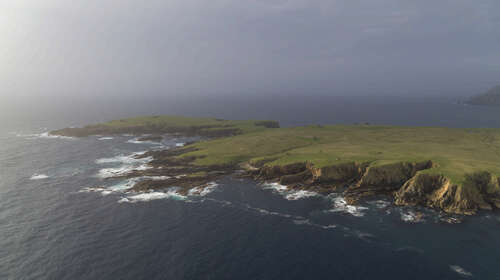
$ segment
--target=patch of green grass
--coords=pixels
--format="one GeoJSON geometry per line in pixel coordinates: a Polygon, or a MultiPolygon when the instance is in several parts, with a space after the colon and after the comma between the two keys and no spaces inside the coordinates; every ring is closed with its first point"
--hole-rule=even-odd
{"type": "Polygon", "coordinates": [[[250,132],[242,135],[214,140],[201,142],[194,144],[198,150],[182,156],[204,156],[195,161],[195,164],[203,165],[240,163],[245,161],[254,162],[267,159],[273,159],[266,165],[281,165],[297,162],[310,162],[319,167],[338,164],[345,162],[371,162],[371,165],[382,165],[398,162],[418,162],[428,160],[432,160],[436,166],[423,172],[441,174],[449,178],[455,183],[459,184],[463,182],[465,174],[481,171],[487,171],[496,176],[500,175],[500,129],[462,129],[431,127],[366,126],[308,126],[302,127],[272,129],[250,132]]]}

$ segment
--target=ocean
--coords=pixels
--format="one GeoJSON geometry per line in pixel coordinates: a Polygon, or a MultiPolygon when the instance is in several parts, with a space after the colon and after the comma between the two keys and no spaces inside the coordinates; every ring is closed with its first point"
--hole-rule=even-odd
{"type": "Polygon", "coordinates": [[[392,206],[386,197],[374,197],[355,207],[346,205],[340,195],[325,196],[303,191],[288,191],[276,184],[259,184],[253,181],[229,176],[212,184],[211,188],[201,194],[182,196],[174,192],[128,193],[127,188],[134,182],[107,177],[111,174],[145,166],[146,160],[134,160],[133,155],[147,150],[172,147],[189,140],[171,137],[159,144],[134,142],[134,136],[94,137],[75,139],[48,136],[46,132],[52,129],[129,116],[153,114],[176,114],[234,119],[276,119],[284,126],[315,124],[364,123],[402,125],[467,127],[500,127],[500,108],[461,105],[447,99],[332,97],[283,98],[235,100],[215,99],[124,103],[119,106],[100,104],[87,112],[84,108],[52,108],[49,113],[14,115],[1,121],[0,134],[0,279],[386,279],[500,279],[500,214],[496,211],[465,218],[463,223],[454,225],[443,223],[439,213],[426,209],[392,206]],[[414,219],[417,211],[425,212],[422,222],[414,219]]]}

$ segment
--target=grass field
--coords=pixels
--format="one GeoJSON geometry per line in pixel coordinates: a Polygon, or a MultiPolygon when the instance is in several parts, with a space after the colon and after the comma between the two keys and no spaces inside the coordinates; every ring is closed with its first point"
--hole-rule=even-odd
{"type": "Polygon", "coordinates": [[[200,150],[181,155],[185,156],[202,156],[194,162],[199,165],[233,164],[266,160],[268,165],[281,165],[297,162],[309,162],[318,167],[333,165],[345,162],[370,162],[371,166],[387,164],[397,162],[415,162],[427,160],[432,160],[434,164],[433,168],[422,172],[441,174],[449,178],[453,183],[462,184],[465,174],[481,171],[487,171],[496,176],[500,175],[500,130],[494,129],[462,129],[427,127],[406,127],[358,125],[354,126],[313,126],[289,128],[271,129],[250,132],[237,136],[196,143],[193,145],[200,150]]]}
{"type": "Polygon", "coordinates": [[[463,183],[466,174],[482,171],[486,171],[498,177],[500,173],[500,129],[461,129],[437,127],[408,127],[363,125],[341,126],[313,126],[286,128],[268,128],[278,126],[278,122],[247,120],[234,121],[209,118],[197,118],[174,116],[150,116],[117,120],[81,128],[69,128],[51,132],[55,134],[71,136],[85,136],[98,134],[135,132],[139,133],[148,132],[167,133],[179,130],[200,133],[205,133],[220,130],[237,130],[239,135],[233,136],[222,134],[218,138],[193,144],[197,151],[182,154],[180,157],[196,156],[195,164],[203,166],[264,162],[268,165],[282,165],[298,162],[310,162],[316,167],[329,166],[347,162],[370,163],[370,167],[398,162],[417,162],[432,160],[433,168],[420,172],[425,172],[444,175],[457,185],[463,183]]]}
{"type": "Polygon", "coordinates": [[[79,128],[68,128],[52,131],[50,134],[74,137],[83,137],[93,135],[128,133],[135,134],[152,133],[156,134],[169,133],[182,133],[187,135],[216,136],[220,137],[238,134],[242,134],[266,130],[267,128],[280,126],[277,122],[272,121],[252,120],[227,120],[211,118],[199,118],[163,115],[161,116],[146,116],[115,120],[103,123],[91,125],[79,128]]]}

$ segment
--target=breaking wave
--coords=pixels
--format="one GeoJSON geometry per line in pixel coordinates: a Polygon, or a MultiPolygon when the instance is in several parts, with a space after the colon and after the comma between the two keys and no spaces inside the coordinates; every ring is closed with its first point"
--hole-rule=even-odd
{"type": "Polygon", "coordinates": [[[102,138],[99,138],[97,139],[102,141],[103,140],[112,140],[115,138],[111,137],[100,137],[102,138]]]}
{"type": "Polygon", "coordinates": [[[106,168],[99,170],[97,176],[101,178],[109,178],[123,176],[128,174],[132,172],[133,171],[143,171],[149,169],[153,168],[152,167],[147,165],[148,164],[143,164],[139,166],[129,165],[125,165],[120,167],[114,168],[106,168]]]}
{"type": "MultiPolygon", "coordinates": [[[[344,197],[335,195],[332,199],[333,201],[333,209],[327,210],[330,212],[344,212],[356,217],[362,217],[366,214],[363,212],[369,208],[361,206],[350,205],[345,201],[344,197]]],[[[328,196],[331,198],[332,196],[333,195],[328,196]]]]}
{"type": "Polygon", "coordinates": [[[218,184],[214,182],[210,182],[207,186],[203,187],[196,187],[189,190],[188,193],[189,196],[205,196],[212,192],[217,188],[218,184]]]}
{"type": "Polygon", "coordinates": [[[35,174],[31,176],[30,180],[40,180],[49,178],[49,176],[45,174],[39,174],[35,173],[35,174]]]}
{"type": "Polygon", "coordinates": [[[402,221],[410,223],[416,223],[423,222],[423,220],[422,215],[420,215],[411,210],[406,212],[405,212],[401,210],[400,212],[401,218],[402,221]]]}
{"type": "Polygon", "coordinates": [[[146,152],[137,152],[129,155],[119,155],[114,157],[97,159],[95,162],[98,164],[102,164],[121,163],[122,165],[118,167],[114,167],[104,168],[99,170],[97,176],[101,178],[108,178],[126,175],[127,174],[135,170],[138,171],[146,170],[151,168],[148,164],[152,159],[152,157],[138,158],[136,157],[143,154],[146,152]]]}
{"type": "Polygon", "coordinates": [[[472,275],[473,274],[467,271],[463,268],[457,265],[449,265],[450,269],[458,274],[463,275],[461,276],[471,277],[472,275]]]}
{"type": "Polygon", "coordinates": [[[312,197],[320,195],[314,192],[302,190],[298,190],[300,191],[295,191],[288,194],[284,197],[288,200],[297,200],[312,197]]]}
{"type": "Polygon", "coordinates": [[[128,140],[127,143],[135,144],[139,144],[154,145],[158,145],[159,142],[149,141],[141,141],[137,140],[140,138],[135,138],[128,140]]]}
{"type": "Polygon", "coordinates": [[[141,151],[143,152],[136,152],[129,155],[119,155],[114,157],[97,159],[96,162],[97,164],[116,163],[126,163],[130,164],[135,163],[145,163],[150,161],[153,159],[150,157],[142,158],[138,158],[136,157],[146,153],[146,151],[141,151]]]}
{"type": "Polygon", "coordinates": [[[68,140],[73,139],[77,139],[73,137],[54,135],[52,135],[48,132],[42,132],[44,133],[32,134],[24,134],[18,133],[17,132],[16,137],[21,137],[29,139],[66,139],[68,140]]]}
{"type": "Polygon", "coordinates": [[[127,203],[146,202],[154,200],[164,199],[185,200],[186,200],[186,196],[184,196],[180,194],[175,190],[170,190],[166,192],[157,192],[159,191],[148,192],[131,195],[124,197],[123,197],[117,202],[122,203],[127,203]]]}
{"type": "Polygon", "coordinates": [[[263,189],[270,189],[284,196],[285,199],[290,200],[296,200],[313,197],[320,195],[318,193],[304,190],[290,190],[288,187],[275,182],[271,183],[263,183],[262,185],[263,189]]]}

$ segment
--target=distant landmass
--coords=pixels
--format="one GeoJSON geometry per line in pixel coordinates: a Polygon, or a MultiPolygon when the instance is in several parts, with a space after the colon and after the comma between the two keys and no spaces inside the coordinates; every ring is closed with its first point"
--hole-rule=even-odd
{"type": "Polygon", "coordinates": [[[466,102],[467,104],[476,105],[500,106],[500,85],[497,85],[486,92],[472,97],[468,100],[466,102]]]}
{"type": "Polygon", "coordinates": [[[348,203],[355,204],[363,197],[378,195],[389,195],[397,205],[425,206],[453,214],[473,214],[480,210],[491,210],[500,207],[500,129],[467,129],[357,125],[312,126],[280,128],[279,123],[274,121],[241,120],[237,121],[206,118],[193,118],[174,116],[150,116],[125,119],[78,128],[69,128],[53,131],[53,135],[80,137],[92,135],[132,134],[142,137],[141,141],[160,141],[167,134],[190,136],[202,136],[201,141],[189,143],[173,149],[150,151],[138,156],[151,158],[150,168],[133,172],[126,177],[151,178],[163,178],[139,181],[132,190],[137,192],[176,186],[182,194],[200,191],[218,178],[240,171],[240,176],[246,175],[260,181],[274,181],[288,188],[322,193],[341,192],[348,203]]]}

